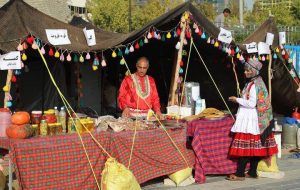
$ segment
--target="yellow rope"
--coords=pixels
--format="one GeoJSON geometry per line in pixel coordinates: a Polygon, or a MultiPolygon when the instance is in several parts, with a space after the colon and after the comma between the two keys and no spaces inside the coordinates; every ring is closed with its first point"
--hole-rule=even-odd
{"type": "Polygon", "coordinates": [[[218,92],[225,105],[231,116],[234,121],[235,121],[235,119],[228,106],[221,93],[212,76],[209,71],[209,70],[206,65],[195,44],[192,42],[194,47],[202,62],[210,77],[218,92]]]}
{"type": "Polygon", "coordinates": [[[184,97],[185,89],[185,84],[188,70],[190,58],[191,51],[192,45],[193,37],[191,37],[191,41],[190,46],[188,58],[187,65],[185,73],[185,75],[183,83],[183,87],[182,91],[181,98],[179,106],[179,110],[181,109],[183,97],[184,97]]]}
{"type": "Polygon", "coordinates": [[[235,66],[233,59],[233,58],[232,56],[231,63],[232,61],[233,70],[235,77],[237,89],[237,96],[240,97],[241,97],[241,92],[238,79],[236,71],[235,66]]]}
{"type": "MultiPolygon", "coordinates": [[[[164,130],[171,141],[172,143],[180,154],[183,159],[185,162],[188,168],[189,166],[188,162],[184,156],[181,152],[177,145],[176,144],[173,140],[172,138],[167,131],[164,126],[161,122],[157,116],[157,115],[155,112],[154,115],[156,119],[159,123],[163,130],[164,130]]],[[[151,109],[149,105],[141,95],[140,95],[138,90],[136,88],[136,90],[138,97],[140,97],[142,99],[149,109],[151,109]]],[[[123,58],[125,61],[125,65],[128,70],[129,73],[131,74],[131,73],[127,64],[126,60],[124,58],[123,56],[123,58]]],[[[131,160],[131,156],[129,161],[130,162],[131,160]]]]}
{"type": "MultiPolygon", "coordinates": [[[[298,87],[300,88],[300,83],[298,83],[296,79],[290,74],[290,75],[298,87]]],[[[288,68],[284,62],[283,60],[282,63],[288,72],[289,74],[290,72],[288,68]]]]}
{"type": "MultiPolygon", "coordinates": [[[[57,90],[59,94],[62,99],[63,103],[64,104],[69,115],[71,115],[69,109],[70,107],[75,114],[78,119],[80,119],[79,118],[72,108],[71,107],[60,90],[55,81],[50,71],[46,61],[44,57],[39,48],[38,49],[39,53],[48,72],[51,80],[53,84],[57,90]]],[[[72,118],[72,123],[73,123],[76,129],[76,131],[79,137],[81,144],[83,148],[88,161],[95,180],[97,185],[98,189],[101,189],[99,184],[94,170],[88,155],[86,148],[84,144],[81,136],[75,123],[74,124],[74,120],[72,118]]],[[[99,142],[98,142],[100,146],[103,150],[103,151],[107,153],[109,157],[111,157],[100,144],[99,142]]],[[[85,125],[84,127],[86,128],[85,125]]]]}

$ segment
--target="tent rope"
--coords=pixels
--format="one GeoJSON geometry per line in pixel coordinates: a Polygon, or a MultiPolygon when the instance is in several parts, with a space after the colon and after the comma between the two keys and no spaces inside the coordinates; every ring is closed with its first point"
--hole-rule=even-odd
{"type": "MultiPolygon", "coordinates": [[[[79,138],[82,146],[84,150],[86,156],[92,172],[95,180],[99,190],[100,189],[101,189],[99,184],[95,173],[90,160],[85,146],[83,142],[82,138],[73,120],[72,121],[75,127],[79,138]]],[[[44,57],[39,48],[38,49],[38,50],[43,61],[44,65],[45,65],[48,72],[51,80],[54,85],[56,88],[63,101],[64,105],[66,106],[66,100],[63,98],[62,98],[63,96],[54,79],[50,71],[46,61],[44,57]]],[[[66,107],[67,109],[67,110],[70,115],[68,108],[66,107]]]]}
{"type": "Polygon", "coordinates": [[[270,54],[268,69],[268,82],[269,92],[270,104],[272,101],[272,86],[271,82],[272,78],[271,72],[272,68],[271,65],[272,67],[272,55],[270,54]]]}
{"type": "Polygon", "coordinates": [[[235,76],[237,92],[237,96],[240,97],[241,97],[241,92],[238,79],[236,69],[236,65],[234,63],[233,58],[232,56],[231,62],[233,67],[233,71],[235,76]]]}
{"type": "Polygon", "coordinates": [[[227,104],[222,95],[219,89],[212,76],[203,59],[202,58],[202,57],[199,52],[195,44],[195,43],[192,42],[195,49],[198,55],[202,62],[202,64],[203,64],[211,79],[219,94],[225,105],[231,116],[234,121],[235,121],[235,119],[227,104]]]}

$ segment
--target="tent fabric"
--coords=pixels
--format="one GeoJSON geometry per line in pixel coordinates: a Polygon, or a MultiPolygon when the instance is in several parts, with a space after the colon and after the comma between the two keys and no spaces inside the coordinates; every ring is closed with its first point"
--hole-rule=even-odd
{"type": "Polygon", "coordinates": [[[259,27],[251,34],[244,40],[242,44],[248,44],[252,42],[265,42],[267,33],[271,33],[274,34],[274,38],[272,48],[274,49],[279,46],[279,32],[276,25],[274,18],[274,17],[270,16],[267,20],[262,23],[260,27],[259,27]]]}
{"type": "MultiPolygon", "coordinates": [[[[283,65],[287,63],[286,62],[281,55],[278,55],[278,58],[272,62],[273,75],[272,82],[272,104],[274,109],[277,113],[286,114],[291,113],[293,108],[300,106],[300,93],[297,91],[298,87],[290,74],[286,69],[287,68],[283,65]]],[[[279,33],[274,17],[269,17],[266,21],[244,40],[242,44],[247,44],[253,42],[265,42],[267,33],[271,33],[275,35],[274,36],[273,44],[270,48],[274,50],[280,46],[279,41],[279,33]]],[[[264,61],[264,67],[266,67],[263,72],[265,82],[267,83],[268,78],[267,73],[267,69],[268,61],[264,61]]]]}
{"type": "Polygon", "coordinates": [[[122,35],[110,32],[95,31],[96,40],[98,43],[94,46],[90,47],[87,45],[85,37],[82,29],[62,22],[51,17],[41,12],[27,4],[21,0],[12,0],[0,8],[0,50],[7,52],[17,49],[16,48],[21,39],[25,37],[29,34],[36,36],[44,42],[48,42],[46,34],[45,29],[67,29],[69,38],[71,42],[71,45],[55,46],[58,48],[66,49],[74,51],[89,51],[105,49],[110,48],[118,44],[126,38],[127,34],[122,35]]]}
{"type": "Polygon", "coordinates": [[[0,8],[0,49],[7,52],[10,51],[15,50],[21,38],[23,38],[30,34],[34,35],[39,38],[44,42],[48,42],[45,29],[67,29],[69,38],[71,42],[71,45],[55,46],[59,48],[75,51],[91,51],[102,50],[125,45],[139,38],[153,26],[158,28],[175,19],[186,11],[192,12],[194,18],[200,26],[204,27],[206,32],[216,38],[220,30],[211,22],[189,2],[180,5],[176,8],[161,16],[146,25],[140,29],[127,34],[122,34],[100,30],[96,30],[95,33],[97,44],[91,47],[87,46],[85,37],[82,31],[82,28],[70,25],[57,20],[41,12],[27,4],[21,0],[12,0],[0,8]]]}

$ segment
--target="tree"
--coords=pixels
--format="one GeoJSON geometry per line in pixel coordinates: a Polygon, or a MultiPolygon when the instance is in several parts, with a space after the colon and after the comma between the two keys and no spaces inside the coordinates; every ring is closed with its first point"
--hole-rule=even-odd
{"type": "Polygon", "coordinates": [[[299,25],[300,23],[300,3],[298,0],[297,2],[293,2],[291,9],[291,13],[295,19],[297,25],[299,25]]]}
{"type": "MultiPolygon", "coordinates": [[[[103,29],[116,32],[129,32],[129,24],[128,20],[129,16],[129,0],[122,1],[118,0],[91,0],[87,6],[89,11],[92,15],[92,19],[95,25],[103,29]]],[[[167,0],[162,1],[160,0],[152,0],[143,5],[134,4],[134,1],[132,1],[131,11],[132,19],[131,17],[132,23],[132,28],[133,30],[141,28],[143,25],[165,13],[169,10],[182,3],[181,1],[167,0]]]]}
{"type": "Polygon", "coordinates": [[[209,19],[209,20],[214,21],[215,17],[216,17],[216,13],[215,8],[212,3],[205,2],[197,3],[199,2],[194,0],[192,1],[191,1],[194,6],[203,14],[209,19]]]}

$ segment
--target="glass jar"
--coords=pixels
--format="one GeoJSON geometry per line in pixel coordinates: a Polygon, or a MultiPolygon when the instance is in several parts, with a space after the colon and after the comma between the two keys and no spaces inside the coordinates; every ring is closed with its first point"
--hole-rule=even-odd
{"type": "Polygon", "coordinates": [[[46,121],[47,120],[41,120],[40,127],[40,135],[43,136],[47,136],[49,132],[48,131],[48,125],[46,121]]]}
{"type": "Polygon", "coordinates": [[[48,129],[49,132],[50,137],[51,136],[56,135],[56,123],[52,123],[48,124],[49,131],[48,129]]]}
{"type": "Polygon", "coordinates": [[[62,134],[63,132],[62,123],[56,123],[56,134],[62,134]]]}
{"type": "Polygon", "coordinates": [[[42,116],[42,111],[32,111],[31,114],[31,123],[34,124],[40,124],[42,116]]]}
{"type": "Polygon", "coordinates": [[[38,136],[40,133],[39,125],[37,124],[32,124],[31,126],[33,130],[33,136],[38,136]]]}

